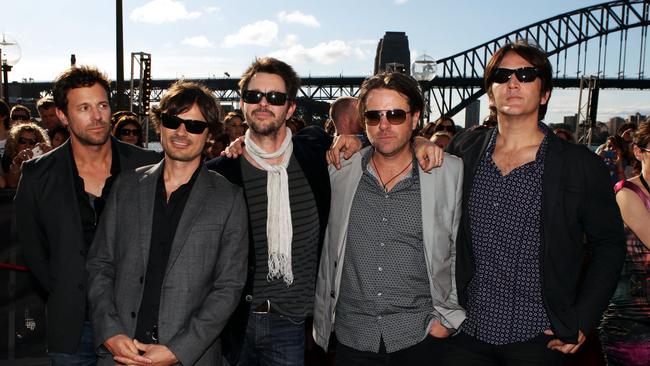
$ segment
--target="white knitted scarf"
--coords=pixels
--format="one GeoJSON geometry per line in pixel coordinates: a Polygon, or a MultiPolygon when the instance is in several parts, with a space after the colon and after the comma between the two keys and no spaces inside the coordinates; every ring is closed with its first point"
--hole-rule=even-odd
{"type": "Polygon", "coordinates": [[[268,263],[269,271],[267,276],[268,280],[283,278],[287,286],[291,285],[293,281],[291,250],[292,236],[292,226],[287,169],[293,149],[291,129],[286,128],[286,137],[277,151],[268,154],[250,139],[250,129],[245,133],[245,148],[251,158],[263,169],[267,171],[267,194],[268,198],[267,213],[267,223],[268,263]],[[265,159],[273,159],[283,156],[281,163],[276,165],[269,165],[265,159]]]}

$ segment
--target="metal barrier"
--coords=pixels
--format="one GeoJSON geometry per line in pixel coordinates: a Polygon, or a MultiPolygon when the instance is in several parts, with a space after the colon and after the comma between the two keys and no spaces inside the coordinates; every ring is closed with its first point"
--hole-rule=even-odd
{"type": "Polygon", "coordinates": [[[39,364],[40,359],[46,356],[46,329],[44,296],[34,279],[25,267],[21,249],[16,238],[16,232],[12,212],[13,199],[15,194],[15,190],[0,190],[0,285],[0,349],[0,365],[39,364]]]}

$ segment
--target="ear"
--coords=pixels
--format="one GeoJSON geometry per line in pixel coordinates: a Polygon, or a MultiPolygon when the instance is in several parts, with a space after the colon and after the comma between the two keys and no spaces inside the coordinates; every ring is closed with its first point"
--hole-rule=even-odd
{"type": "Polygon", "coordinates": [[[546,91],[542,96],[540,101],[540,105],[545,105],[547,104],[550,97],[551,92],[550,91],[546,91]]]}
{"type": "Polygon", "coordinates": [[[285,120],[287,120],[292,116],[296,109],[297,105],[295,101],[293,101],[289,107],[289,108],[285,117],[285,120]]]}
{"type": "Polygon", "coordinates": [[[420,111],[418,111],[413,113],[412,114],[412,130],[414,130],[417,128],[420,117],[420,111]]]}
{"type": "Polygon", "coordinates": [[[63,125],[67,127],[69,126],[69,122],[67,117],[63,111],[62,111],[58,108],[56,108],[55,111],[57,116],[63,125]]]}
{"type": "Polygon", "coordinates": [[[642,161],[643,155],[642,157],[643,152],[635,143],[633,146],[633,153],[635,157],[638,161],[642,161]]]}

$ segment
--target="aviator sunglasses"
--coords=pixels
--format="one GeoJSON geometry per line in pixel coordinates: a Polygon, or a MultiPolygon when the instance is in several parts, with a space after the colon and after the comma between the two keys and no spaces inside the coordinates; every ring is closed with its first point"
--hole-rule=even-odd
{"type": "Polygon", "coordinates": [[[264,92],[253,90],[244,90],[242,94],[242,98],[245,103],[252,104],[259,104],[264,96],[268,103],[275,106],[281,106],[285,104],[288,99],[287,94],[280,92],[272,91],[264,93],[264,92]]]}
{"type": "Polygon", "coordinates": [[[188,120],[180,118],[176,116],[170,115],[166,113],[161,113],[161,120],[162,124],[165,128],[174,129],[174,130],[179,128],[181,124],[185,124],[185,128],[188,133],[197,134],[201,134],[208,126],[207,122],[195,120],[188,120]]]}
{"type": "MultiPolygon", "coordinates": [[[[140,136],[140,131],[137,129],[133,129],[123,128],[120,130],[120,134],[123,136],[128,136],[132,135],[137,137],[140,136]]],[[[187,129],[187,124],[186,127],[187,129]]]]}
{"type": "Polygon", "coordinates": [[[406,116],[409,112],[401,109],[394,109],[390,110],[369,110],[364,112],[365,122],[367,125],[374,126],[379,124],[382,116],[385,116],[388,122],[392,125],[399,125],[405,122],[406,116]]]}
{"type": "Polygon", "coordinates": [[[499,68],[495,69],[492,75],[492,80],[497,83],[505,83],[509,81],[514,73],[519,82],[526,83],[534,81],[538,77],[539,73],[539,69],[532,67],[524,67],[522,68],[515,69],[499,68]]]}

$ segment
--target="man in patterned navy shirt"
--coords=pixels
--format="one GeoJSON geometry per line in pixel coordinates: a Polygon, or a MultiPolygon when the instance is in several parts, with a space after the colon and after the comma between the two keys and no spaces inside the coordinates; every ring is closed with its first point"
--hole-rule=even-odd
{"type": "Polygon", "coordinates": [[[485,70],[485,89],[498,120],[497,128],[470,131],[456,137],[446,150],[464,160],[463,215],[458,233],[456,278],[460,303],[466,308],[467,318],[459,332],[449,343],[447,362],[456,365],[561,365],[564,354],[576,352],[600,317],[615,287],[625,253],[623,227],[605,167],[601,161],[585,147],[568,143],[556,137],[542,122],[552,90],[552,68],[543,50],[523,40],[503,47],[494,54],[485,70]],[[588,247],[592,258],[583,273],[583,258],[588,247]]]}

